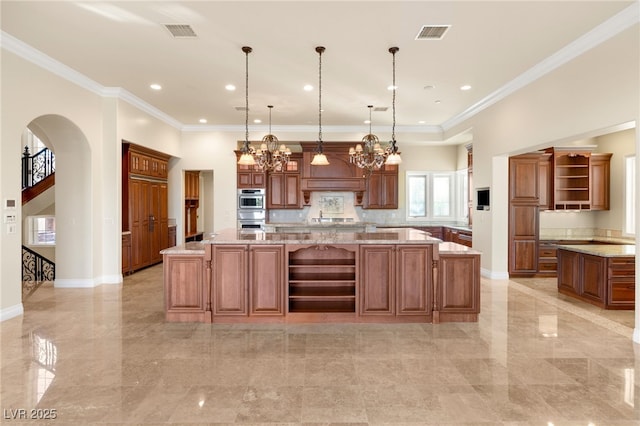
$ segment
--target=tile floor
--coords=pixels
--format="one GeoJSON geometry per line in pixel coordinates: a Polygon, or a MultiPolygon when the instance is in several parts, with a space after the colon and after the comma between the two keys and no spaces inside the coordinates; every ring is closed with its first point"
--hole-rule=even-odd
{"type": "Polygon", "coordinates": [[[55,414],[56,420],[40,420],[41,424],[213,423],[256,424],[321,424],[556,425],[640,425],[640,346],[632,343],[633,312],[617,313],[610,318],[590,307],[555,297],[551,281],[482,281],[482,310],[479,323],[384,325],[218,325],[163,322],[161,265],[127,276],[123,286],[102,286],[95,289],[56,289],[45,285],[24,302],[25,316],[0,323],[1,354],[0,375],[2,423],[20,423],[23,414],[28,418],[55,414]]]}

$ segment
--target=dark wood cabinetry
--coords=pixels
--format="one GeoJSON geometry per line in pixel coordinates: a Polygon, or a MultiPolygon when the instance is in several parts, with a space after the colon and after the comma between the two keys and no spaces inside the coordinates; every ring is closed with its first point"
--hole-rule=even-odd
{"type": "MultiPolygon", "coordinates": [[[[266,188],[267,179],[266,172],[262,171],[258,165],[249,166],[245,165],[236,164],[237,172],[237,188],[239,189],[266,188]]],[[[235,151],[236,157],[236,161],[238,161],[242,151],[235,151]]]]}
{"type": "Polygon", "coordinates": [[[571,296],[605,309],[633,309],[635,304],[635,256],[627,256],[604,257],[593,254],[578,252],[561,248],[558,251],[558,291],[563,294],[571,296]]]}
{"type": "Polygon", "coordinates": [[[184,171],[184,225],[185,241],[195,240],[198,233],[197,226],[198,216],[199,200],[200,172],[198,171],[184,171]]]}
{"type": "Polygon", "coordinates": [[[380,169],[372,172],[366,179],[366,188],[363,207],[365,209],[398,209],[398,165],[383,165],[380,169]]]}
{"type": "Polygon", "coordinates": [[[130,231],[122,234],[122,273],[127,274],[131,272],[131,235],[130,231]]]}
{"type": "Polygon", "coordinates": [[[210,308],[209,302],[210,298],[209,292],[210,288],[208,282],[203,254],[197,255],[175,255],[165,256],[163,268],[164,278],[165,310],[165,318],[169,321],[189,321],[210,322],[211,318],[208,312],[210,308]]]}
{"type": "Polygon", "coordinates": [[[284,277],[283,262],[284,250],[282,245],[222,245],[212,247],[212,317],[231,316],[284,316],[284,277]]]}
{"type": "Polygon", "coordinates": [[[529,276],[537,273],[539,228],[538,224],[539,216],[539,175],[540,153],[530,153],[509,158],[509,273],[513,276],[529,276]]]}
{"type": "Polygon", "coordinates": [[[314,245],[310,246],[287,246],[288,264],[289,313],[356,313],[356,267],[357,261],[355,247],[326,245],[314,245]]]}
{"type": "Polygon", "coordinates": [[[300,209],[302,204],[302,199],[300,187],[300,172],[302,157],[302,153],[295,153],[291,155],[289,162],[285,165],[284,170],[271,172],[267,176],[267,188],[266,192],[267,204],[267,208],[272,209],[300,209]]]}
{"type": "Polygon", "coordinates": [[[591,201],[590,210],[610,210],[610,161],[612,154],[610,153],[592,153],[590,160],[590,203],[591,201]]]}
{"type": "Polygon", "coordinates": [[[168,156],[130,143],[122,143],[122,211],[123,231],[131,231],[131,258],[130,269],[133,271],[162,261],[161,250],[168,247],[168,197],[167,174],[168,156]]]}
{"type": "Polygon", "coordinates": [[[539,168],[539,204],[541,210],[608,210],[610,197],[610,165],[611,153],[594,153],[587,149],[557,148],[550,148],[540,157],[539,168]]]}
{"type": "Polygon", "coordinates": [[[440,259],[438,271],[439,275],[436,300],[436,314],[439,318],[448,316],[453,320],[477,321],[477,317],[480,310],[480,254],[457,254],[440,253],[440,259]]]}
{"type": "Polygon", "coordinates": [[[433,257],[432,250],[423,246],[401,245],[396,246],[384,245],[368,245],[360,247],[360,261],[359,312],[361,316],[374,315],[431,315],[433,293],[428,290],[432,288],[431,268],[433,257]]]}

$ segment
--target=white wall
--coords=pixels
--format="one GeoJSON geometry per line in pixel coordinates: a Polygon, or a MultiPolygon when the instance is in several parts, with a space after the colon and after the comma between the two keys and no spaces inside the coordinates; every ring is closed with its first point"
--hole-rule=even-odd
{"type": "Polygon", "coordinates": [[[571,140],[621,124],[639,119],[639,37],[637,25],[612,38],[518,91],[510,96],[451,129],[447,133],[453,135],[471,127],[473,131],[474,175],[474,187],[491,186],[493,199],[492,210],[482,215],[474,215],[474,225],[483,224],[483,226],[474,226],[474,247],[482,251],[482,267],[498,276],[504,276],[508,272],[507,251],[508,200],[495,197],[499,192],[507,192],[508,164],[505,160],[508,155],[525,152],[554,145],[559,141],[571,140]]]}

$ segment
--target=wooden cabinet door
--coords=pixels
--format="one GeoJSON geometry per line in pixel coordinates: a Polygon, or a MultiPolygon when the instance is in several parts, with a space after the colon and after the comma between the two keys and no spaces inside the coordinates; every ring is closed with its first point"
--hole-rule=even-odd
{"type": "Polygon", "coordinates": [[[529,202],[537,205],[539,201],[539,179],[538,175],[540,154],[525,154],[509,158],[509,181],[510,201],[515,202],[529,202]]]}
{"type": "Polygon", "coordinates": [[[395,315],[395,272],[394,251],[395,247],[390,245],[364,245],[360,247],[360,259],[359,308],[360,315],[395,315]]]}
{"type": "Polygon", "coordinates": [[[203,256],[186,255],[182,256],[178,255],[171,255],[166,258],[164,266],[165,294],[165,307],[168,312],[203,312],[206,307],[206,292],[204,286],[204,265],[203,256]]]}
{"type": "Polygon", "coordinates": [[[162,258],[160,251],[166,247],[168,235],[168,230],[166,217],[166,213],[162,211],[162,202],[164,201],[166,206],[166,185],[154,182],[149,184],[149,215],[148,219],[149,241],[149,255],[151,263],[161,262],[162,258]],[[164,224],[161,222],[164,216],[164,224]]]}
{"type": "Polygon", "coordinates": [[[248,313],[248,304],[247,300],[248,292],[248,264],[247,260],[248,252],[248,247],[245,245],[215,245],[213,251],[213,288],[212,303],[213,315],[235,315],[246,316],[248,313]]]}
{"type": "Polygon", "coordinates": [[[557,268],[558,290],[567,292],[578,295],[581,293],[580,280],[579,255],[575,252],[558,249],[557,254],[558,263],[557,268]]]}
{"type": "Polygon", "coordinates": [[[398,183],[397,166],[383,166],[384,170],[374,171],[367,179],[367,186],[365,198],[365,204],[362,208],[371,209],[398,209],[398,183]]]}
{"type": "Polygon", "coordinates": [[[460,313],[478,313],[480,309],[480,255],[449,255],[441,253],[439,265],[439,279],[437,295],[437,310],[441,312],[460,313]]]}
{"type": "Polygon", "coordinates": [[[590,192],[591,210],[610,210],[610,159],[612,154],[599,154],[593,153],[590,158],[590,192]]]}
{"type": "Polygon", "coordinates": [[[280,209],[284,207],[285,203],[285,195],[284,191],[285,175],[281,173],[273,173],[268,176],[267,199],[267,208],[272,209],[280,209]]]}
{"type": "Polygon", "coordinates": [[[539,206],[540,210],[548,210],[553,209],[554,205],[553,200],[553,170],[551,158],[551,154],[545,154],[540,157],[539,164],[539,171],[538,175],[539,179],[539,206]]]}
{"type": "Polygon", "coordinates": [[[580,254],[580,270],[579,274],[582,279],[581,295],[586,298],[593,300],[597,302],[604,303],[606,283],[607,283],[607,274],[605,260],[603,257],[595,256],[584,254],[580,254]]]}
{"type": "Polygon", "coordinates": [[[301,204],[300,189],[300,178],[298,174],[284,174],[284,193],[285,199],[284,208],[300,208],[301,204]]]}
{"type": "Polygon", "coordinates": [[[538,206],[530,204],[518,205],[511,204],[510,208],[509,223],[510,235],[509,272],[515,274],[529,273],[533,274],[537,272],[538,254],[538,206]]]}
{"type": "Polygon", "coordinates": [[[281,245],[251,245],[249,255],[250,307],[250,315],[275,315],[280,316],[284,315],[284,247],[281,245]]]}
{"type": "Polygon", "coordinates": [[[432,268],[433,248],[422,246],[398,245],[396,251],[396,315],[424,315],[431,312],[433,304],[432,297],[433,293],[432,272],[432,268]]]}

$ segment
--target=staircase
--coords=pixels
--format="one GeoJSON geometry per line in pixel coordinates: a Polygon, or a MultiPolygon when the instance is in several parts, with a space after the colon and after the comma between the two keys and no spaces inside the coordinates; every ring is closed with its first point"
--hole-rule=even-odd
{"type": "MultiPolygon", "coordinates": [[[[25,147],[22,157],[22,206],[34,199],[55,185],[55,157],[53,152],[46,148],[31,156],[29,147],[25,147]]],[[[55,279],[55,263],[23,245],[22,250],[22,290],[23,300],[30,296],[44,283],[51,282],[55,279]]]]}

